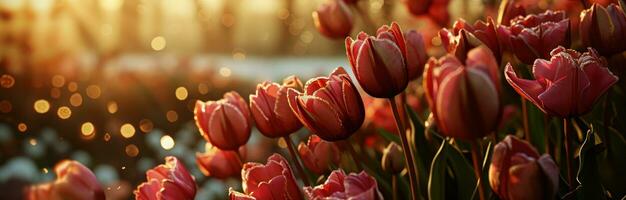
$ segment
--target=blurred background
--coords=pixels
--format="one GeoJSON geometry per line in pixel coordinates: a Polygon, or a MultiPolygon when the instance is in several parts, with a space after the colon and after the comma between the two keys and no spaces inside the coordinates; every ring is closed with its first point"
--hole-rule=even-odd
{"type": "MultiPolygon", "coordinates": [[[[235,90],[247,99],[257,83],[266,80],[281,81],[285,76],[296,74],[303,80],[328,72],[338,66],[348,67],[343,40],[330,40],[319,34],[310,15],[324,0],[0,0],[0,193],[9,199],[20,192],[15,187],[54,179],[53,167],[60,159],[75,159],[92,169],[102,183],[109,199],[129,199],[136,185],[145,180],[145,171],[161,163],[166,155],[178,155],[194,175],[201,189],[197,199],[222,199],[229,186],[237,187],[238,181],[223,182],[210,180],[200,173],[195,163],[194,153],[204,151],[205,145],[193,121],[194,101],[219,99],[224,92],[235,90]]],[[[443,52],[437,37],[433,38],[441,27],[427,16],[411,16],[399,0],[362,0],[356,6],[353,36],[363,29],[371,33],[379,26],[397,20],[404,29],[417,29],[425,36],[431,56],[443,52]],[[376,27],[365,26],[363,15],[368,16],[376,27]]],[[[474,0],[462,1],[450,1],[448,8],[451,20],[463,15],[469,21],[493,12],[496,2],[474,0]]],[[[248,146],[259,150],[249,152],[248,160],[264,160],[269,153],[282,150],[285,145],[263,137],[255,131],[248,146]]]]}

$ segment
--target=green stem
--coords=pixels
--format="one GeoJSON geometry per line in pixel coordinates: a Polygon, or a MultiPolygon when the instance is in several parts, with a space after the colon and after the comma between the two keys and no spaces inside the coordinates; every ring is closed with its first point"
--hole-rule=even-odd
{"type": "Polygon", "coordinates": [[[364,169],[361,162],[359,160],[359,156],[354,149],[354,148],[350,142],[349,142],[347,138],[346,140],[342,141],[343,145],[350,154],[350,155],[352,158],[358,171],[362,171],[364,169]]]}
{"type": "Polygon", "coordinates": [[[471,147],[471,152],[473,164],[475,175],[477,179],[478,189],[480,200],[485,200],[485,196],[483,188],[483,185],[481,184],[482,180],[482,159],[480,154],[478,151],[480,150],[480,146],[477,141],[472,141],[471,143],[472,149],[471,147]]]}
{"type": "Polygon", "coordinates": [[[522,97],[521,96],[522,114],[523,122],[523,126],[525,138],[528,142],[532,144],[532,142],[529,130],[528,113],[528,105],[527,107],[528,101],[522,97]]]}
{"type": "Polygon", "coordinates": [[[397,189],[397,174],[393,174],[392,177],[392,198],[393,200],[397,200],[398,199],[397,194],[399,191],[397,189]]]}
{"type": "Polygon", "coordinates": [[[567,118],[563,118],[563,126],[565,149],[566,164],[567,180],[570,189],[575,189],[574,184],[572,181],[573,174],[571,156],[570,151],[571,145],[569,129],[569,119],[567,118]]]}
{"type": "Polygon", "coordinates": [[[309,186],[312,184],[311,183],[300,162],[299,155],[296,151],[295,146],[289,136],[284,136],[283,138],[285,141],[287,145],[292,158],[300,176],[302,179],[305,186],[309,186]]]}
{"type": "Polygon", "coordinates": [[[392,109],[395,121],[397,126],[397,130],[400,137],[405,158],[408,168],[408,172],[410,181],[412,200],[416,200],[420,199],[418,194],[419,190],[419,184],[416,171],[415,164],[413,160],[413,156],[408,140],[405,130],[406,130],[405,126],[401,120],[397,105],[394,98],[392,97],[388,99],[392,109]]]}

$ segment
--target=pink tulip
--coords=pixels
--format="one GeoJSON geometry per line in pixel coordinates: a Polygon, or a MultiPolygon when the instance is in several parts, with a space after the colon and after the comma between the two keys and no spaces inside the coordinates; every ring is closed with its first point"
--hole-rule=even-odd
{"type": "Polygon", "coordinates": [[[498,33],[503,43],[511,51],[515,53],[516,57],[526,64],[532,64],[535,59],[541,58],[545,59],[550,57],[550,51],[559,46],[568,46],[570,43],[570,22],[563,11],[553,11],[549,10],[537,15],[529,15],[525,17],[518,16],[517,18],[511,20],[511,24],[509,27],[500,25],[498,28],[498,33]]]}
{"type": "Polygon", "coordinates": [[[378,29],[377,33],[377,37],[369,36],[363,32],[358,35],[356,41],[351,38],[346,38],[346,51],[353,71],[359,83],[365,92],[374,97],[381,98],[390,98],[402,92],[407,86],[409,79],[408,75],[409,71],[406,59],[407,57],[406,43],[402,32],[399,26],[395,22],[389,27],[385,25],[378,29]]]}
{"type": "Polygon", "coordinates": [[[256,122],[256,126],[262,134],[268,137],[274,138],[287,136],[296,131],[302,127],[301,123],[294,114],[289,106],[287,95],[287,91],[290,87],[300,91],[302,90],[302,84],[297,77],[292,76],[284,80],[283,84],[281,85],[267,81],[257,85],[256,94],[250,95],[250,106],[252,115],[256,122]]]}
{"type": "Polygon", "coordinates": [[[196,192],[196,184],[194,178],[192,177],[184,166],[176,157],[170,156],[165,158],[165,163],[147,171],[146,173],[147,181],[140,184],[134,192],[136,200],[166,200],[170,199],[189,200],[194,199],[196,192]]]}
{"type": "Polygon", "coordinates": [[[540,199],[554,199],[558,189],[559,179],[559,168],[547,153],[541,156],[538,153],[530,144],[513,136],[509,135],[502,141],[495,146],[492,161],[489,170],[489,183],[496,194],[503,200],[540,199]]]}
{"type": "Polygon", "coordinates": [[[323,174],[331,170],[331,164],[338,167],[341,157],[341,153],[336,145],[332,142],[328,142],[323,140],[319,137],[315,135],[311,135],[306,143],[300,143],[298,147],[298,151],[303,162],[306,168],[318,174],[323,174]]]}
{"type": "Polygon", "coordinates": [[[320,77],[309,80],[305,85],[304,93],[301,93],[293,89],[288,89],[288,100],[291,108],[299,120],[314,134],[327,141],[334,141],[346,139],[351,136],[354,132],[360,128],[364,120],[364,107],[359,93],[346,72],[342,67],[338,67],[327,77],[320,77]]]}
{"type": "Polygon", "coordinates": [[[211,101],[205,102],[197,101],[194,112],[196,124],[200,131],[203,137],[213,145],[223,150],[236,150],[241,146],[247,143],[251,132],[250,112],[244,99],[236,92],[232,91],[224,94],[224,98],[217,101],[211,101]]]}
{"type": "Polygon", "coordinates": [[[336,199],[366,200],[382,200],[383,198],[377,187],[377,183],[376,180],[363,171],[359,174],[353,173],[346,175],[344,171],[339,169],[332,172],[324,183],[314,187],[304,187],[305,193],[308,199],[313,200],[336,199]]]}
{"type": "Polygon", "coordinates": [[[574,50],[558,47],[551,52],[552,57],[550,61],[541,59],[536,60],[533,66],[533,74],[536,80],[527,80],[519,78],[510,63],[506,65],[505,74],[506,78],[510,85],[522,96],[532,102],[544,112],[551,115],[563,118],[583,115],[590,111],[595,101],[614,84],[617,82],[618,78],[610,72],[607,67],[606,60],[599,56],[595,50],[588,48],[588,52],[580,53],[574,50]]]}
{"type": "Polygon", "coordinates": [[[514,0],[503,0],[500,4],[497,21],[498,24],[501,25],[509,26],[511,24],[511,20],[516,18],[519,16],[525,16],[526,12],[524,8],[520,3],[516,3],[516,1],[514,0]]]}
{"type": "Polygon", "coordinates": [[[406,7],[409,13],[415,16],[427,16],[431,18],[435,21],[441,26],[447,26],[449,22],[450,16],[448,10],[447,12],[447,7],[450,1],[448,0],[402,0],[406,7]]]}
{"type": "Polygon", "coordinates": [[[329,0],[327,3],[320,5],[316,11],[312,14],[314,21],[315,26],[321,34],[327,37],[334,39],[340,39],[349,36],[353,26],[353,17],[350,9],[343,0],[329,0]]]}
{"type": "Polygon", "coordinates": [[[496,61],[491,52],[487,47],[481,46],[469,51],[466,62],[462,63],[456,57],[449,54],[438,60],[432,58],[426,66],[423,84],[427,100],[438,127],[442,130],[442,134],[452,137],[464,139],[474,139],[482,137],[491,132],[495,129],[499,121],[500,112],[498,67],[496,61]]]}
{"type": "Polygon", "coordinates": [[[86,167],[76,161],[70,160],[65,160],[58,163],[54,168],[54,170],[57,176],[56,180],[51,182],[29,187],[26,190],[26,199],[31,200],[104,200],[105,198],[104,192],[101,185],[94,174],[86,167]]]}
{"type": "Polygon", "coordinates": [[[196,153],[196,162],[200,170],[204,175],[224,180],[231,177],[238,177],[242,168],[242,164],[238,157],[234,151],[229,151],[221,150],[213,146],[207,145],[206,152],[202,153],[196,153]]]}
{"type": "Polygon", "coordinates": [[[274,154],[268,158],[267,163],[264,165],[260,163],[245,163],[241,172],[242,178],[242,185],[244,193],[242,193],[235,191],[231,188],[229,191],[230,200],[251,199],[263,200],[266,199],[297,200],[302,199],[298,186],[286,159],[278,154],[274,154]]]}
{"type": "Polygon", "coordinates": [[[422,75],[425,63],[427,62],[428,58],[423,38],[421,33],[419,33],[415,30],[410,30],[404,33],[406,45],[406,50],[407,52],[406,57],[406,61],[409,81],[410,80],[418,79],[417,78],[422,75]]]}

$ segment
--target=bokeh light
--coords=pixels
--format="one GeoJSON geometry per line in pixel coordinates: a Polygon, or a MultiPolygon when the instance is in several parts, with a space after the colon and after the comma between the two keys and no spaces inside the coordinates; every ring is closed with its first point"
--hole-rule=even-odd
{"type": "Polygon", "coordinates": [[[66,106],[61,106],[63,107],[59,107],[57,111],[57,116],[61,119],[67,119],[72,116],[72,112],[70,108],[66,106]]]}
{"type": "Polygon", "coordinates": [[[230,71],[232,70],[227,67],[221,67],[219,70],[219,74],[224,77],[230,77],[232,72],[230,71]]]}
{"type": "Polygon", "coordinates": [[[86,122],[82,124],[81,128],[81,132],[83,136],[90,136],[94,134],[95,133],[95,129],[94,125],[90,122],[86,122]]]}
{"type": "Polygon", "coordinates": [[[35,138],[31,138],[30,140],[29,138],[29,144],[33,146],[35,146],[39,143],[38,142],[35,138]]]}
{"type": "Polygon", "coordinates": [[[50,108],[50,104],[47,100],[43,99],[38,99],[40,100],[35,101],[34,106],[33,104],[34,109],[37,113],[41,113],[42,114],[48,112],[50,108]]]}
{"type": "Polygon", "coordinates": [[[134,126],[128,123],[126,123],[121,126],[120,131],[121,135],[125,138],[130,138],[134,136],[136,131],[134,126]]]}
{"type": "Polygon", "coordinates": [[[188,95],[188,92],[186,88],[181,86],[182,87],[178,87],[175,91],[175,95],[177,99],[182,101],[183,100],[187,99],[188,95]]]}
{"type": "Polygon", "coordinates": [[[0,112],[3,113],[7,113],[11,112],[12,108],[12,104],[8,101],[7,100],[4,100],[0,101],[0,112]]]}
{"type": "Polygon", "coordinates": [[[130,144],[125,147],[125,151],[126,155],[128,155],[130,157],[135,157],[139,154],[139,150],[137,146],[134,144],[130,144]]]}
{"type": "Polygon", "coordinates": [[[154,125],[153,124],[151,120],[147,119],[142,119],[141,121],[140,119],[139,127],[142,132],[147,133],[151,131],[152,131],[154,125]]]}
{"type": "Polygon", "coordinates": [[[20,123],[19,123],[17,127],[18,129],[18,131],[22,132],[26,132],[28,128],[26,124],[22,122],[20,123]]]}
{"type": "Polygon", "coordinates": [[[166,46],[166,40],[165,38],[161,36],[157,36],[152,39],[151,44],[152,49],[156,51],[160,51],[164,49],[166,46]]]}
{"type": "Polygon", "coordinates": [[[107,103],[107,111],[111,114],[113,114],[117,112],[118,108],[118,106],[116,102],[115,101],[111,101],[107,103]]]}
{"type": "Polygon", "coordinates": [[[203,83],[199,83],[201,84],[198,84],[198,92],[203,95],[208,93],[209,92],[209,88],[207,84],[203,83]]]}
{"type": "Polygon", "coordinates": [[[64,77],[60,75],[54,75],[51,82],[53,87],[59,88],[64,86],[65,82],[65,77],[64,77]]]}
{"type": "Polygon", "coordinates": [[[70,100],[70,104],[75,107],[81,106],[83,101],[82,95],[79,93],[75,93],[71,95],[70,100]]]}
{"type": "Polygon", "coordinates": [[[89,85],[86,89],[86,93],[88,97],[92,99],[96,99],[100,97],[101,93],[101,90],[99,86],[95,85],[89,85]]]}
{"type": "Polygon", "coordinates": [[[68,89],[68,91],[72,92],[76,92],[78,89],[78,84],[75,82],[70,82],[67,87],[68,89]]]}
{"type": "Polygon", "coordinates": [[[60,98],[61,94],[61,89],[57,88],[52,88],[50,91],[50,95],[53,99],[57,99],[60,98]]]}
{"type": "Polygon", "coordinates": [[[178,120],[178,113],[176,111],[172,110],[171,110],[166,113],[166,117],[169,122],[174,122],[178,120]]]}
{"type": "Polygon", "coordinates": [[[8,74],[2,74],[4,75],[0,76],[0,86],[4,87],[5,88],[11,88],[15,84],[15,80],[14,77],[8,74]]]}
{"type": "Polygon", "coordinates": [[[161,137],[160,140],[161,147],[166,150],[170,150],[171,149],[175,146],[175,142],[173,138],[172,137],[168,135],[165,135],[161,137]]]}

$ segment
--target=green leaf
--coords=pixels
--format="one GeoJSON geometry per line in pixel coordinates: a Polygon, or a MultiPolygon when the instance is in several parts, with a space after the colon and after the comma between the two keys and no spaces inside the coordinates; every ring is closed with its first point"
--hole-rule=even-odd
{"type": "Polygon", "coordinates": [[[387,131],[384,129],[380,128],[379,130],[378,128],[378,133],[384,138],[388,141],[394,142],[398,144],[402,144],[401,143],[399,136],[396,135],[387,131]]]}
{"type": "Polygon", "coordinates": [[[596,149],[598,148],[595,141],[595,134],[592,127],[587,133],[584,142],[580,148],[580,152],[579,161],[580,163],[577,175],[577,179],[580,184],[580,190],[578,194],[579,199],[606,199],[603,186],[601,184],[596,155],[598,154],[596,149]]]}
{"type": "Polygon", "coordinates": [[[428,199],[445,199],[445,184],[447,163],[446,158],[446,154],[444,151],[448,148],[445,148],[446,145],[450,145],[446,142],[442,142],[442,143],[432,162],[431,166],[429,179],[428,186],[428,199]]]}
{"type": "Polygon", "coordinates": [[[474,173],[472,165],[467,161],[460,150],[450,145],[446,145],[444,151],[446,155],[449,166],[451,168],[455,178],[457,190],[458,199],[471,199],[477,181],[474,173]]]}
{"type": "Polygon", "coordinates": [[[607,147],[607,151],[605,151],[599,159],[599,164],[600,170],[599,170],[603,185],[609,190],[610,190],[614,197],[620,197],[626,195],[626,184],[623,183],[623,179],[615,177],[626,177],[626,160],[624,155],[626,152],[626,139],[614,129],[610,128],[611,132],[605,133],[608,138],[606,143],[607,147]]]}
{"type": "Polygon", "coordinates": [[[426,139],[424,135],[424,127],[420,121],[416,113],[408,106],[406,106],[408,115],[410,119],[411,127],[413,131],[412,136],[411,146],[414,153],[414,158],[416,166],[418,173],[418,181],[420,182],[421,190],[425,191],[428,180],[428,170],[426,163],[431,163],[433,156],[431,149],[435,149],[426,139]]]}

